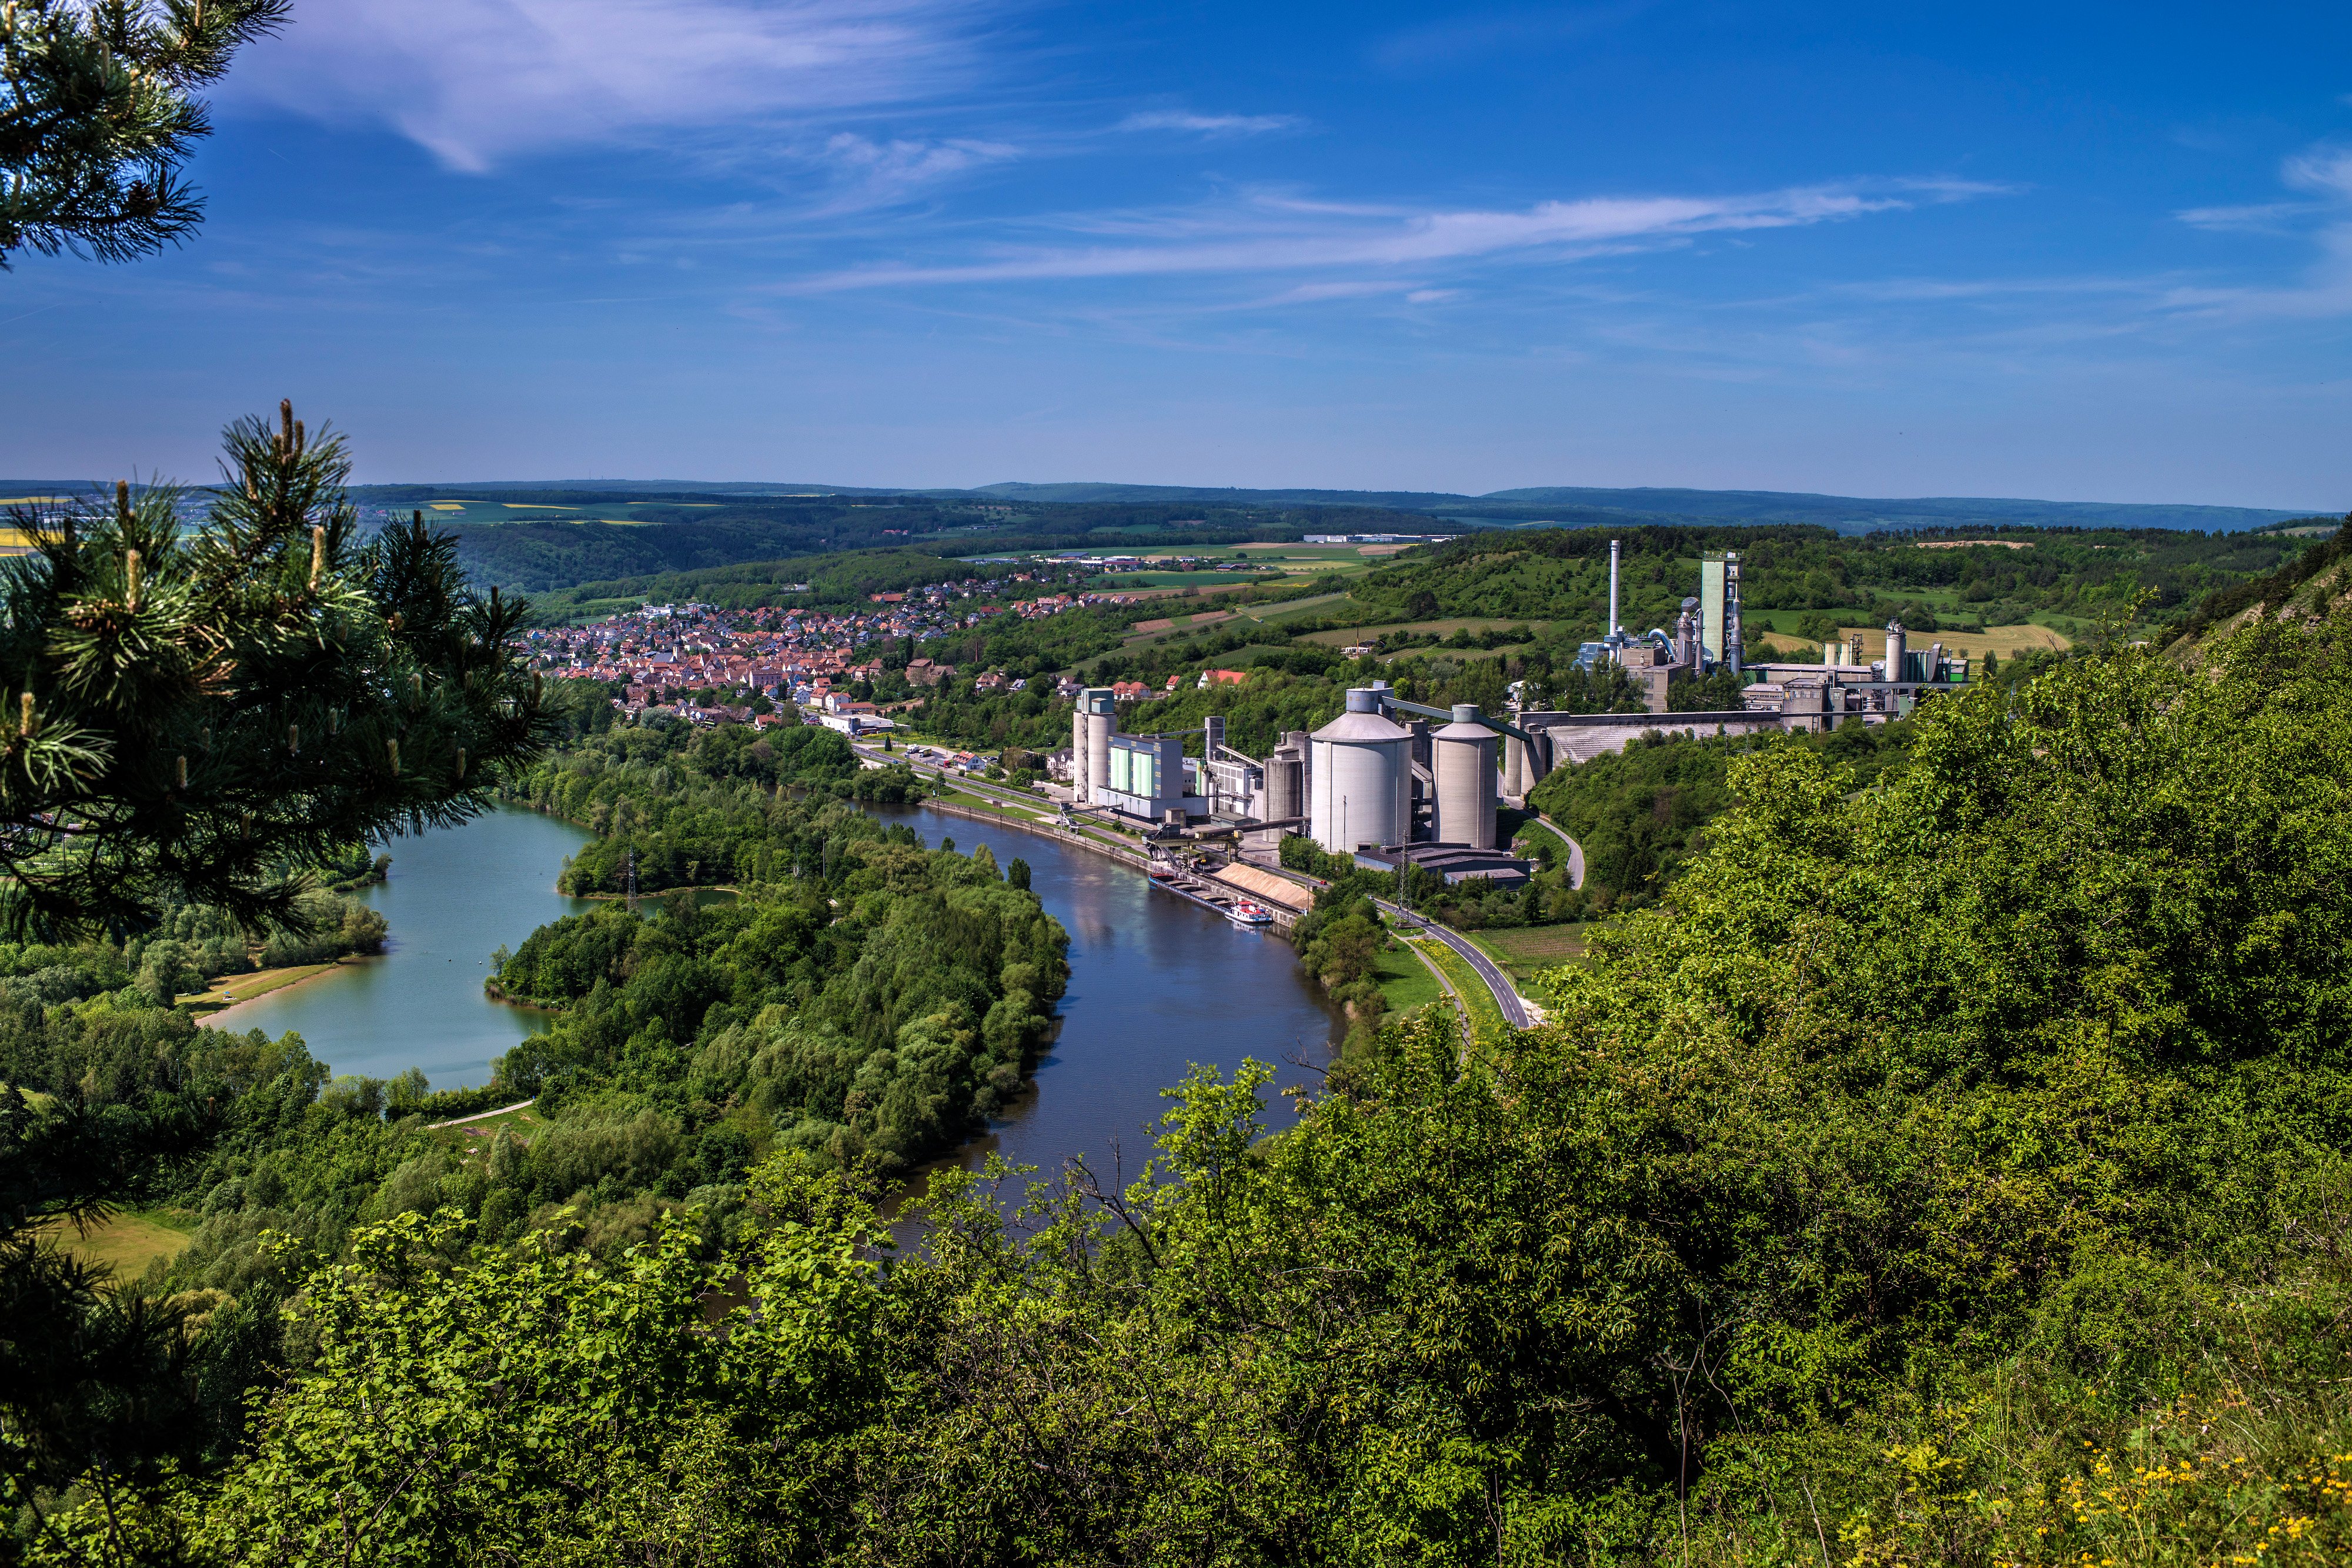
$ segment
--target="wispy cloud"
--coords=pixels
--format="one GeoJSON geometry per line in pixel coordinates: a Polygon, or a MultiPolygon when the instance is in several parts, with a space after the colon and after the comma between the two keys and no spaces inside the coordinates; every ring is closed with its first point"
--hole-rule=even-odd
{"type": "Polygon", "coordinates": [[[1619,4],[1557,6],[1491,12],[1444,19],[1404,29],[1381,38],[1370,50],[1374,63],[1391,71],[1407,72],[1451,66],[1503,50],[1553,47],[1612,28],[1633,19],[1651,7],[1643,0],[1622,0],[1619,4]]]}
{"type": "Polygon", "coordinates": [[[1305,122],[1298,117],[1286,114],[1263,115],[1206,114],[1182,110],[1153,110],[1130,114],[1114,128],[1126,132],[1159,131],[1174,132],[1214,138],[1242,137],[1271,133],[1294,129],[1305,122]]]}
{"type": "Polygon", "coordinates": [[[2287,159],[2280,177],[2289,188],[2309,193],[2311,200],[2238,207],[2189,209],[2175,214],[2181,221],[2204,228],[2260,228],[2274,232],[2294,232],[2307,227],[2320,253],[2298,282],[2286,286],[2223,287],[2183,287],[2166,295],[2164,307],[2176,312],[2234,319],[2310,319],[2352,316],[2352,146],[2323,143],[2287,159]]]}
{"type": "Polygon", "coordinates": [[[987,164],[1002,162],[1019,157],[1019,149],[1009,144],[967,139],[875,141],[856,133],[839,131],[824,142],[821,160],[831,166],[844,186],[841,193],[824,210],[835,212],[893,204],[945,180],[987,164]]]}
{"type": "Polygon", "coordinates": [[[2324,209],[2316,203],[2284,202],[2253,204],[2205,207],[2181,210],[2174,214],[2178,220],[2196,227],[2213,230],[2241,230],[2278,233],[2294,219],[2308,216],[2324,209]]]}
{"type": "Polygon", "coordinates": [[[1559,260],[1677,243],[1706,234],[1805,226],[1996,193],[2003,187],[1947,181],[1806,187],[1718,197],[1645,196],[1544,202],[1526,209],[1428,211],[1318,204],[1271,194],[1213,212],[1094,216],[1071,221],[1068,227],[1158,237],[1154,243],[1045,246],[936,265],[895,264],[842,270],[785,286],[795,292],[1045,279],[1084,279],[1192,274],[1249,274],[1306,269],[1377,269],[1532,256],[1559,260]]]}
{"type": "Polygon", "coordinates": [[[976,68],[971,31],[979,0],[339,0],[305,8],[298,25],[255,53],[231,81],[230,97],[248,96],[327,120],[371,120],[390,125],[457,170],[478,172],[520,155],[617,142],[670,131],[759,135],[788,121],[918,99],[965,81],[976,68]]]}

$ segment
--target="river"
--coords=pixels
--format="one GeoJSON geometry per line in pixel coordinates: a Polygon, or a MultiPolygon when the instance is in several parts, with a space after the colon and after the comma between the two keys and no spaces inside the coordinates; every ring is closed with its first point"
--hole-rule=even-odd
{"type": "MultiPolygon", "coordinates": [[[[1071,984],[1060,1008],[1062,1021],[1028,1092],[951,1159],[974,1167],[991,1153],[1050,1171],[1069,1155],[1104,1158],[1116,1142],[1134,1170],[1150,1144],[1142,1128],[1166,1108],[1159,1091],[1180,1081],[1192,1061],[1231,1070],[1250,1055],[1276,1066],[1276,1086],[1311,1084],[1339,1032],[1333,1017],[1298,977],[1292,950],[1280,937],[1243,928],[1149,883],[1139,873],[1055,841],[919,808],[876,808],[877,815],[908,825],[932,846],[949,835],[964,852],[987,841],[1001,865],[1018,856],[1032,867],[1032,889],[1070,934],[1071,984]]],[[[481,992],[493,948],[518,946],[536,926],[591,904],[553,892],[563,862],[589,835],[569,823],[508,808],[463,826],[392,841],[389,880],[362,895],[385,914],[391,932],[387,953],[215,1015],[220,1027],[297,1032],[333,1071],[387,1078],[415,1064],[440,1089],[485,1082],[492,1059],[548,1022],[547,1015],[491,1002],[481,992]]],[[[1289,1121],[1288,1103],[1270,1099],[1269,1124],[1289,1121]]]]}

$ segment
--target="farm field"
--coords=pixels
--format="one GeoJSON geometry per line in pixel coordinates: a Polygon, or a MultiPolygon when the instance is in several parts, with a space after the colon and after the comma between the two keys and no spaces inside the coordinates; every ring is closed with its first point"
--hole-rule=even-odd
{"type": "MultiPolygon", "coordinates": [[[[1906,643],[1914,651],[1939,642],[1948,650],[1980,659],[1988,650],[2004,660],[2031,650],[2059,650],[2071,646],[2074,639],[2055,627],[2038,623],[1990,627],[1981,632],[1937,632],[1907,633],[1906,643]]],[[[1776,632],[1762,638],[1761,644],[1772,655],[1819,658],[1821,643],[1776,632]]],[[[1842,636],[1862,642],[1864,662],[1884,655],[1885,627],[1852,627],[1842,629],[1842,636]]]]}
{"type": "Polygon", "coordinates": [[[1260,624],[1273,625],[1316,616],[1336,605],[1349,602],[1348,595],[1341,592],[1322,594],[1284,601],[1259,610],[1244,609],[1240,613],[1260,624]]]}
{"type": "Polygon", "coordinates": [[[504,1132],[526,1141],[548,1125],[530,1104],[520,1109],[462,1121],[433,1129],[446,1144],[468,1147],[487,1147],[491,1138],[499,1132],[504,1132]]]}
{"type": "Polygon", "coordinates": [[[719,503],[667,501],[636,503],[606,500],[582,507],[509,502],[461,497],[446,497],[424,504],[423,509],[436,521],[478,525],[524,522],[578,522],[598,521],[624,525],[659,524],[661,516],[642,514],[716,507],[719,503]]]}
{"type": "Polygon", "coordinates": [[[1307,546],[1278,544],[1254,544],[1236,547],[1236,551],[1255,563],[1293,575],[1350,577],[1367,573],[1387,557],[1409,546],[1307,546]]]}
{"type": "Polygon", "coordinates": [[[1487,930],[1467,935],[1496,961],[1525,993],[1539,971],[1581,961],[1586,952],[1585,930],[1582,922],[1555,925],[1487,930]]]}
{"type": "Polygon", "coordinates": [[[1118,591],[1122,587],[1171,588],[1244,585],[1255,580],[1252,577],[1232,572],[1206,571],[1146,571],[1140,572],[1108,574],[1088,581],[1085,586],[1091,591],[1118,591]]]}
{"type": "Polygon", "coordinates": [[[119,1210],[84,1233],[61,1221],[49,1221],[40,1228],[62,1250],[84,1261],[110,1269],[119,1281],[133,1281],[142,1274],[152,1260],[175,1257],[190,1244],[192,1228],[180,1228],[180,1222],[194,1218],[170,1210],[119,1210]]]}

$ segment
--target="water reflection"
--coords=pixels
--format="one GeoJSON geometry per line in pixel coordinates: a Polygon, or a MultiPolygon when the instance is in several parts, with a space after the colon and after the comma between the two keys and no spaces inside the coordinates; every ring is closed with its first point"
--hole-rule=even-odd
{"type": "MultiPolygon", "coordinates": [[[[1061,843],[921,808],[875,808],[876,815],[909,825],[930,845],[951,834],[964,852],[989,841],[1001,865],[1018,855],[1032,866],[1032,888],[1070,934],[1072,977],[1057,1032],[1029,1091],[946,1163],[974,1169],[992,1153],[1052,1173],[1066,1156],[1085,1155],[1108,1176],[1116,1145],[1134,1170],[1152,1147],[1149,1127],[1168,1107],[1160,1092],[1179,1082],[1194,1061],[1231,1071],[1251,1055],[1276,1065],[1278,1087],[1316,1085],[1316,1071],[1344,1029],[1297,976],[1292,949],[1277,936],[1244,929],[1150,885],[1139,873],[1061,843]]],[[[219,1026],[301,1034],[313,1054],[339,1071],[388,1078],[415,1064],[440,1089],[486,1082],[491,1061],[528,1034],[546,1029],[551,1016],[491,1001],[481,991],[493,948],[518,946],[540,925],[593,905],[553,892],[563,861],[590,837],[583,829],[520,809],[499,810],[464,826],[393,841],[390,882],[362,894],[390,922],[388,954],[215,1014],[219,1026]]],[[[1268,1092],[1268,1125],[1287,1125],[1291,1105],[1268,1092]]]]}
{"type": "Polygon", "coordinates": [[[987,841],[1001,866],[1018,855],[1032,867],[1032,891],[1069,932],[1072,977],[1059,1029],[1029,1092],[942,1164],[976,1169],[992,1152],[1051,1175],[1066,1156],[1084,1155],[1107,1179],[1114,1146],[1123,1152],[1130,1176],[1152,1149],[1151,1124],[1169,1108],[1160,1091],[1179,1083],[1192,1062],[1211,1064],[1229,1072],[1249,1056],[1272,1063],[1278,1074],[1267,1090],[1269,1128],[1294,1121],[1291,1103],[1275,1096],[1280,1087],[1314,1087],[1345,1025],[1298,977],[1294,951],[1280,936],[1244,928],[1149,883],[1140,873],[1051,839],[1012,831],[923,808],[881,808],[876,814],[911,826],[929,845],[951,835],[961,852],[987,841]]]}
{"type": "Polygon", "coordinates": [[[358,894],[384,914],[391,930],[384,956],[349,962],[329,974],[225,1009],[209,1020],[218,1027],[301,1034],[312,1055],[341,1071],[388,1078],[413,1065],[422,1068],[436,1090],[488,1082],[491,1061],[529,1034],[545,1030],[553,1015],[491,1001],[482,990],[494,948],[517,946],[539,925],[593,905],[554,892],[563,863],[592,835],[568,823],[517,808],[501,808],[461,826],[392,841],[380,848],[394,856],[388,881],[358,894]]]}

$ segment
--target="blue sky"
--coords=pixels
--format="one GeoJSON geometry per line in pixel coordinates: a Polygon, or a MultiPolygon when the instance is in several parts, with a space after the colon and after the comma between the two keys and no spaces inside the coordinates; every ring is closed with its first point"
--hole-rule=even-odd
{"type": "Polygon", "coordinates": [[[249,56],[216,99],[218,130],[193,170],[211,202],[204,235],[181,253],[125,267],[26,258],[0,280],[0,336],[11,363],[0,471],[25,476],[207,476],[214,433],[284,395],[350,432],[365,480],[682,476],[919,486],[1064,479],[1448,489],[1633,484],[2347,507],[2352,485],[2352,6],[2331,5],[1091,5],[939,0],[299,0],[295,26],[249,56]]]}

